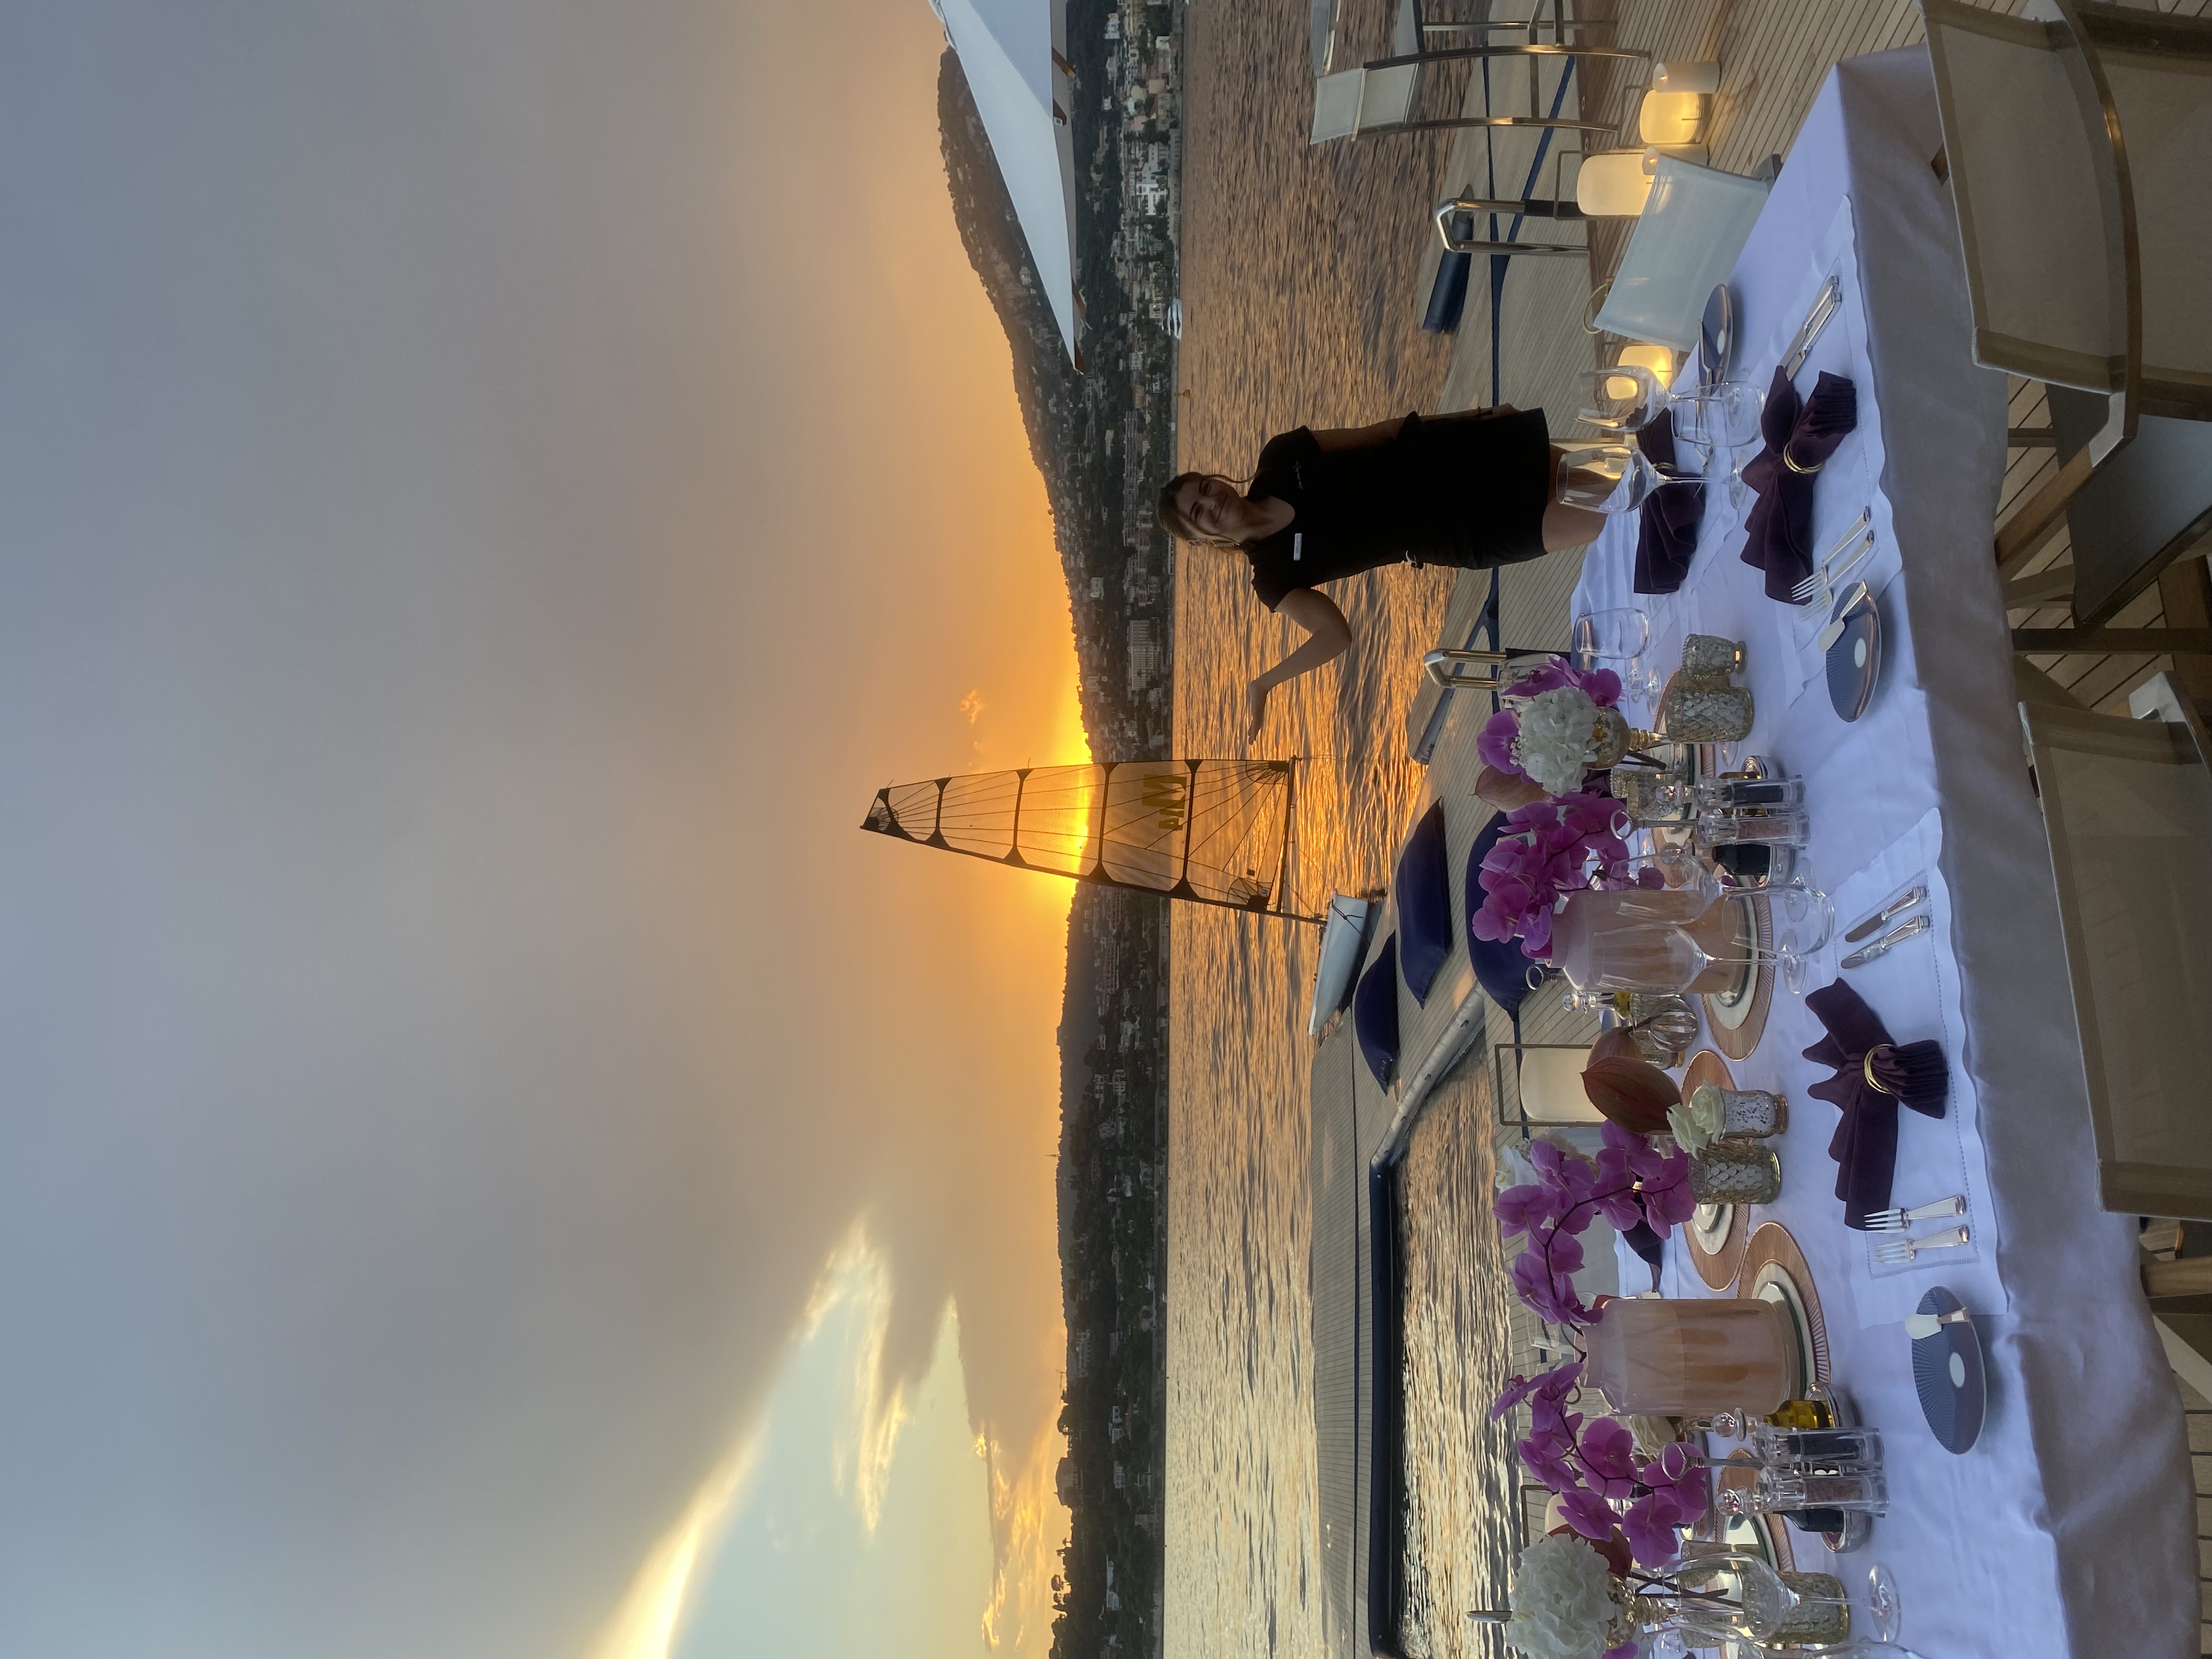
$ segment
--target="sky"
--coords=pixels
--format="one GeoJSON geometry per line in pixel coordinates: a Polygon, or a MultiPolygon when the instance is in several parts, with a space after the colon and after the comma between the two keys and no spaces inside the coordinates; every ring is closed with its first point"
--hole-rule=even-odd
{"type": "Polygon", "coordinates": [[[23,0],[0,17],[0,1653],[654,1659],[780,1654],[1041,1652],[1064,1513],[1048,1498],[1063,1345],[1052,1197],[1066,884],[896,846],[856,829],[876,787],[957,769],[1082,758],[1068,606],[999,329],[951,222],[933,110],[941,32],[921,0],[854,0],[828,13],[753,0],[23,0]]]}

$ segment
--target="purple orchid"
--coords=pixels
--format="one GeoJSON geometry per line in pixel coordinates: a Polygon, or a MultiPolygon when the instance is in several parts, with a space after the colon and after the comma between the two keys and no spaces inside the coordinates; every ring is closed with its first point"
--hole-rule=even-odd
{"type": "Polygon", "coordinates": [[[1525,953],[1535,957],[1548,955],[1553,917],[1564,893],[1634,879],[1622,871],[1629,851],[1613,827],[1620,806],[1611,796],[1598,793],[1575,791],[1516,809],[1505,816],[1506,829],[1484,858],[1476,878],[1486,896],[1470,924],[1476,937],[1499,943],[1519,937],[1525,953]]]}
{"type": "Polygon", "coordinates": [[[1613,1418],[1595,1419],[1584,1431],[1579,1442],[1583,1462],[1598,1491],[1606,1498],[1628,1498],[1638,1485],[1634,1440],[1628,1430],[1613,1418]]]}
{"type": "Polygon", "coordinates": [[[1493,1421],[1531,1396],[1540,1396],[1556,1405],[1565,1399],[1578,1385],[1583,1370],[1583,1362],[1575,1360],[1531,1378],[1516,1375],[1494,1403],[1489,1416],[1493,1421]]]}
{"type": "Polygon", "coordinates": [[[1680,1550],[1679,1527],[1692,1517],[1685,1515],[1672,1489],[1651,1492],[1637,1499],[1618,1519],[1635,1559],[1654,1566],[1674,1561],[1680,1550]]]}
{"type": "Polygon", "coordinates": [[[1606,1498],[1587,1488],[1577,1488],[1563,1495],[1559,1510],[1562,1519],[1579,1534],[1600,1541],[1612,1537],[1620,1518],[1606,1498]]]}

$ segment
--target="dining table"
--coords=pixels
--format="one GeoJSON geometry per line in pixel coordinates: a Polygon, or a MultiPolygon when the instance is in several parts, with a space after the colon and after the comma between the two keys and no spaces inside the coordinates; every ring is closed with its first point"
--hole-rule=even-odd
{"type": "MultiPolygon", "coordinates": [[[[1741,641],[1755,723],[1730,752],[1804,780],[1810,879],[1833,899],[1838,934],[1899,893],[1924,885],[1929,929],[1847,972],[1834,945],[1814,957],[1804,990],[1841,977],[1873,1008],[1897,1043],[1936,1040],[1950,1067],[1944,1115],[1900,1114],[1892,1202],[1911,1206],[1959,1195],[1969,1243],[1893,1262],[1871,1233],[1846,1228],[1829,1147],[1838,1110],[1808,1091],[1832,1071],[1803,1057],[1824,1031],[1803,996],[1778,984],[1754,1048],[1729,1066],[1736,1084],[1786,1097],[1780,1195],[1747,1219],[1782,1224],[1800,1251],[1825,1323],[1830,1386],[1884,1437],[1889,1504],[1863,1547],[1832,1557],[1811,1533],[1795,1533],[1796,1564],[1861,1581],[1879,1560],[1899,1587],[1902,1643],[1927,1658],[2195,1655],[2199,1613],[2191,1462],[2179,1396],[2139,1285],[2138,1219],[2100,1208],[2091,1121],[2048,846],[2022,740],[2011,641],[1991,544],[2008,441],[2006,376],[1973,362],[1968,289],[1927,53],[1917,46],[1838,63],[1817,96],[1729,280],[1735,349],[1729,376],[1763,391],[1826,281],[1840,282],[1842,301],[1793,381],[1805,393],[1824,371],[1855,383],[1858,422],[1814,479],[1813,545],[1822,550],[1865,513],[1875,543],[1863,566],[1880,637],[1872,696],[1854,720],[1831,694],[1816,632],[1828,615],[1775,600],[1743,556],[1751,496],[1714,465],[1705,498],[1694,556],[1675,592],[1636,592],[1638,515],[1619,514],[1587,552],[1574,603],[1581,613],[1636,606],[1650,618],[1647,659],[1666,669],[1692,633],[1741,641]],[[1940,1445],[1918,1403],[1905,1319],[1940,1285],[1971,1315],[1986,1363],[1987,1414],[1972,1449],[1956,1455],[1940,1445]]],[[[1677,1228],[1656,1277],[1666,1297],[1735,1295],[1704,1282],[1677,1228]]],[[[1638,1288],[1652,1270],[1621,1247],[1623,1285],[1638,1288]]],[[[1650,702],[1631,702],[1633,725],[1652,725],[1650,702]]]]}

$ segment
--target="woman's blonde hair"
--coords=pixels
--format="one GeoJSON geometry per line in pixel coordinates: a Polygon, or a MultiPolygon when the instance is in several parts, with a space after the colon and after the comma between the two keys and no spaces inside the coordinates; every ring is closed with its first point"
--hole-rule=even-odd
{"type": "Polygon", "coordinates": [[[1157,504],[1158,520],[1176,538],[1195,544],[1240,549],[1243,544],[1231,538],[1208,534],[1199,530],[1184,514],[1179,504],[1179,495],[1183,487],[1195,481],[1212,480],[1239,490],[1249,480],[1237,480],[1220,474],[1192,471],[1174,476],[1161,488],[1157,504]]]}

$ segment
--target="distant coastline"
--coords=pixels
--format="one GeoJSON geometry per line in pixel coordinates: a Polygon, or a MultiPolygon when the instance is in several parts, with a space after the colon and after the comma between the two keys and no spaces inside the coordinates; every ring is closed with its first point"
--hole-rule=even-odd
{"type": "MultiPolygon", "coordinates": [[[[1111,759],[1167,755],[1173,729],[1175,550],[1153,508],[1174,458],[1182,81],[1182,7],[1070,0],[1066,38],[1075,79],[1069,118],[1077,163],[1076,269],[1085,373],[1069,362],[956,55],[946,52],[939,73],[940,133],[955,213],[965,246],[1007,332],[1025,428],[1048,493],[1076,640],[1082,715],[1093,754],[1111,759]]],[[[1058,1478],[1073,1525],[1054,1589],[1054,1659],[1156,1658],[1162,1647],[1165,1249],[1169,973],[1166,901],[1079,885],[1070,913],[1067,984],[1060,1031],[1062,1072],[1058,1202],[1068,1354],[1060,1425],[1070,1444],[1058,1478]]]]}

